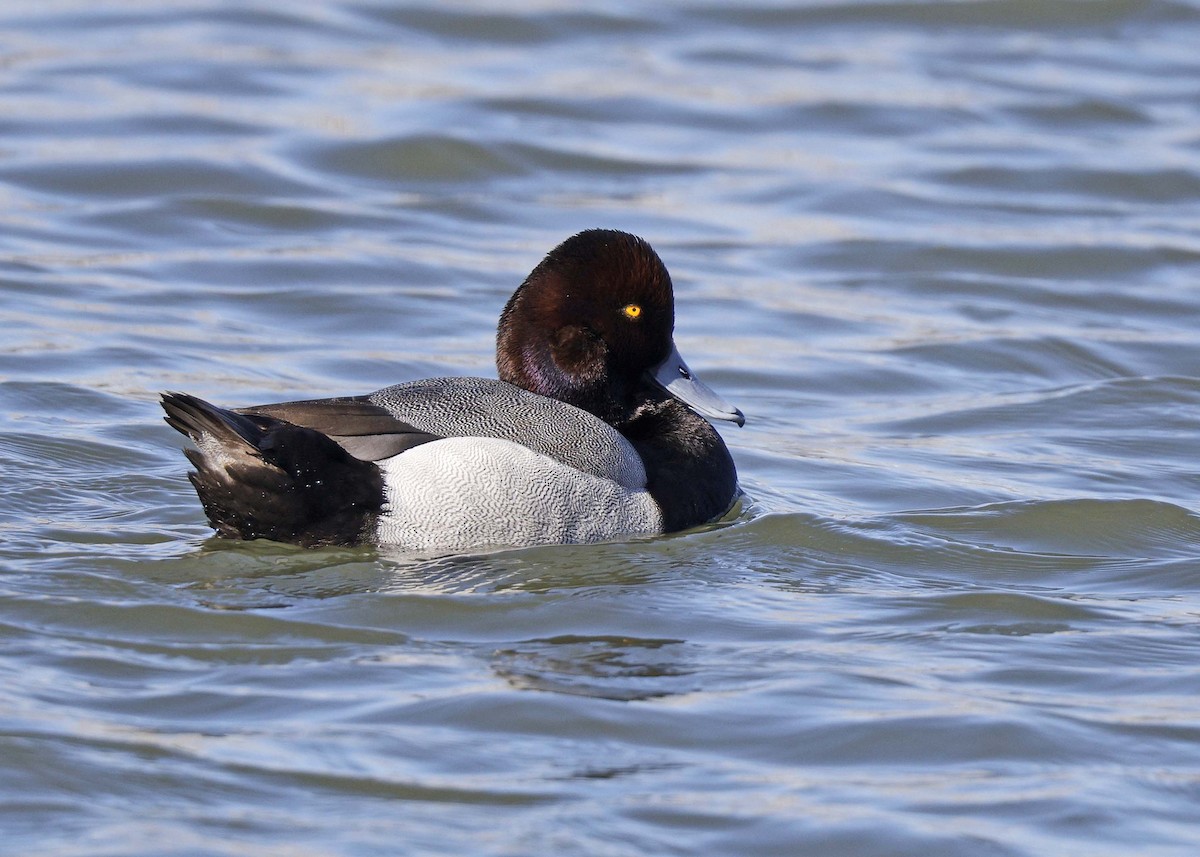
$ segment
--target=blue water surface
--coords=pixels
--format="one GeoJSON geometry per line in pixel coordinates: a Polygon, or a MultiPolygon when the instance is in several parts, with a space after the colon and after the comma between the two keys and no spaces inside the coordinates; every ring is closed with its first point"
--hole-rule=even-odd
{"type": "Polygon", "coordinates": [[[294,2],[12,0],[0,15],[0,852],[53,857],[227,855],[739,855],[1190,855],[1200,841],[1200,475],[1200,5],[1190,0],[716,3],[680,0],[657,4],[294,2]],[[156,397],[181,389],[229,405],[355,393],[434,374],[493,375],[494,322],[509,293],[552,245],[596,225],[636,232],[656,246],[677,283],[677,341],[693,368],[748,415],[746,428],[723,427],[747,497],[723,525],[658,539],[421,560],[387,551],[296,548],[212,540],[156,397]]]}

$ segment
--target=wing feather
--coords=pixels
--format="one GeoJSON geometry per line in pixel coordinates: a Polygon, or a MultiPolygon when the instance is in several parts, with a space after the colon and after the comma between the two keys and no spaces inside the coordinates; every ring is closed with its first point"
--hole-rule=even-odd
{"type": "Polygon", "coordinates": [[[380,461],[427,442],[441,439],[441,435],[418,429],[363,397],[344,397],[253,406],[236,410],[238,414],[266,416],[320,432],[333,440],[354,457],[366,461],[380,461]]]}

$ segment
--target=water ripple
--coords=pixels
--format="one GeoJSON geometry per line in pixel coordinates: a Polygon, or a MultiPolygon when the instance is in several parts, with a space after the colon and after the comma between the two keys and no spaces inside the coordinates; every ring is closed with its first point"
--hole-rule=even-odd
{"type": "Polygon", "coordinates": [[[515,6],[314,0],[277,8],[209,2],[85,4],[5,4],[0,35],[0,837],[21,854],[675,854],[1180,855],[1194,852],[1200,759],[1195,710],[1200,399],[1196,352],[1200,136],[1195,91],[1200,8],[1190,0],[748,3],[674,1],[647,9],[583,9],[553,0],[515,6]],[[492,373],[495,320],[510,292],[551,245],[591,225],[639,231],[659,250],[676,280],[678,341],[697,371],[748,414],[746,428],[725,430],[747,497],[720,524],[665,538],[425,559],[369,549],[318,551],[211,539],[155,400],[159,389],[185,389],[229,404],[364,392],[418,376],[492,373]]]}

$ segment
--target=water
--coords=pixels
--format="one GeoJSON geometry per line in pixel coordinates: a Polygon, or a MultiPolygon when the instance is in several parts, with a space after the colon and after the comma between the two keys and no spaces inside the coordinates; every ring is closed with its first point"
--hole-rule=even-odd
{"type": "Polygon", "coordinates": [[[1200,347],[1200,52],[1200,3],[1097,0],[801,3],[513,4],[9,2],[0,12],[0,852],[17,855],[1098,855],[1193,855],[1200,838],[1200,559],[1200,347]],[[586,226],[621,227],[650,239],[677,279],[679,345],[695,370],[749,417],[746,429],[723,428],[749,497],[730,524],[662,539],[418,561],[366,550],[316,550],[209,540],[175,435],[161,422],[155,394],[175,388],[231,404],[353,393],[432,374],[492,374],[493,323],[509,292],[551,245],[586,226]]]}

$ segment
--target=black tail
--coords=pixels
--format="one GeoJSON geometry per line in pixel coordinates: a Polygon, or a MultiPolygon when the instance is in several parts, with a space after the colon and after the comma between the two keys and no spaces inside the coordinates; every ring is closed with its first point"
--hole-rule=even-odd
{"type": "Polygon", "coordinates": [[[168,393],[161,398],[168,425],[191,438],[198,446],[184,452],[197,471],[188,474],[211,525],[222,536],[241,539],[263,538],[302,545],[355,544],[369,540],[384,497],[382,475],[376,465],[353,457],[325,434],[271,417],[222,409],[188,394],[168,393]]]}

